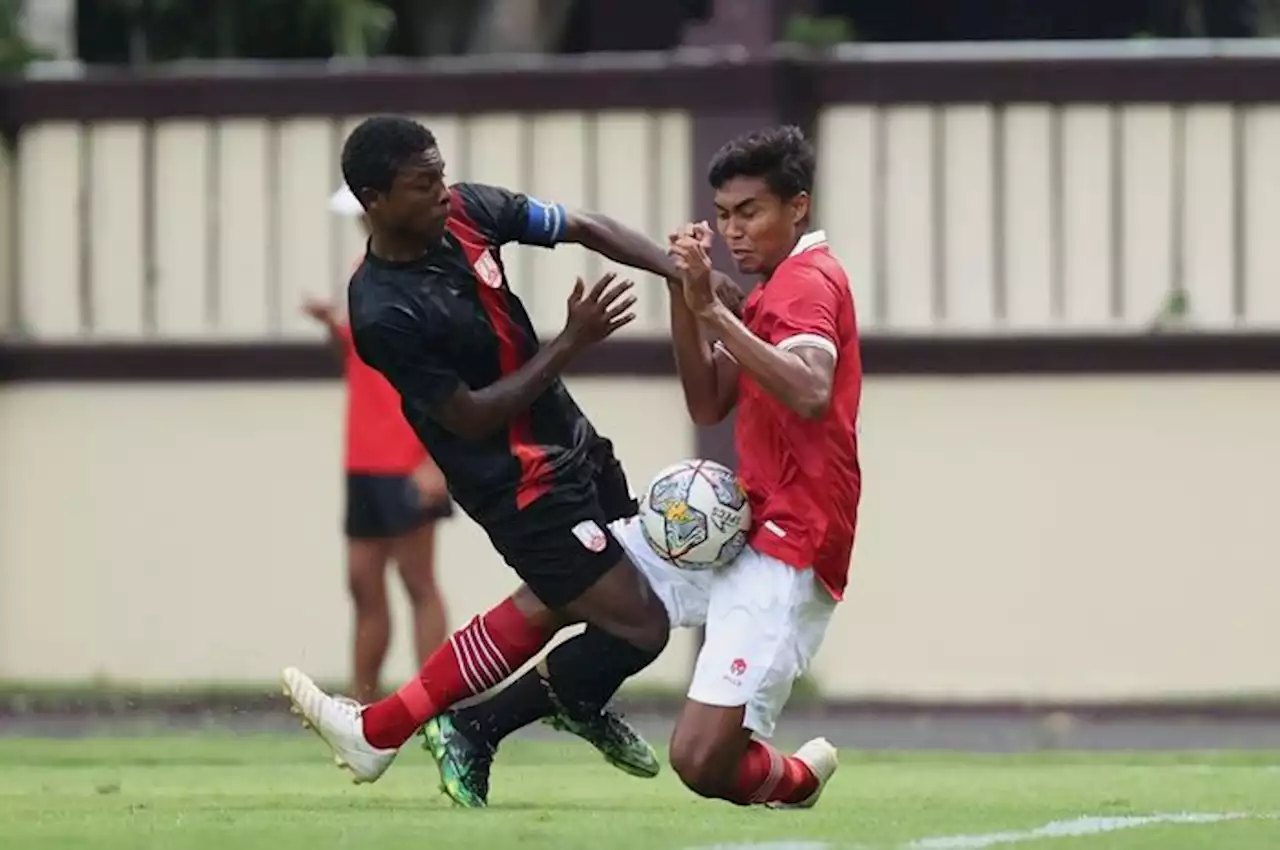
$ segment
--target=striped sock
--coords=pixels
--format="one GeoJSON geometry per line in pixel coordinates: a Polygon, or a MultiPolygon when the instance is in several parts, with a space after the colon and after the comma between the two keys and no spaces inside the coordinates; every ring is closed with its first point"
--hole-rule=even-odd
{"type": "Polygon", "coordinates": [[[740,804],[760,804],[772,802],[789,803],[801,802],[817,790],[817,779],[805,764],[793,756],[784,755],[765,742],[752,740],[740,763],[737,777],[730,800],[740,804]]]}
{"type": "Polygon", "coordinates": [[[485,614],[474,618],[428,658],[417,676],[392,695],[368,707],[363,714],[364,734],[369,744],[380,749],[395,749],[403,745],[423,723],[463,699],[489,690],[501,683],[545,646],[551,635],[533,626],[508,598],[485,614]]]}

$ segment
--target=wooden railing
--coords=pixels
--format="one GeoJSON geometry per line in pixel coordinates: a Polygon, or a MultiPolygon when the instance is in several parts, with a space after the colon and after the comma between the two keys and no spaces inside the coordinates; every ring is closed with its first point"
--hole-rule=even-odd
{"type": "MultiPolygon", "coordinates": [[[[796,120],[811,130],[819,148],[818,221],[850,267],[866,334],[1015,336],[1135,333],[1159,324],[1214,333],[1280,329],[1280,244],[1269,231],[1280,215],[1280,60],[1266,55],[1135,57],[1094,49],[1089,56],[963,54],[904,48],[804,59],[777,57],[746,61],[684,56],[567,60],[514,70],[411,67],[345,72],[295,67],[0,84],[0,118],[15,142],[0,173],[3,325],[14,338],[62,342],[307,340],[315,333],[295,307],[305,292],[339,292],[361,244],[353,224],[328,213],[325,200],[339,182],[337,155],[345,131],[362,115],[389,110],[420,116],[438,135],[453,178],[485,180],[609,212],[659,238],[674,224],[711,213],[704,161],[720,142],[745,127],[796,120]]],[[[574,275],[599,272],[602,264],[579,250],[512,249],[510,275],[541,329],[552,330],[562,319],[563,293],[574,275]]],[[[660,337],[666,328],[662,288],[647,285],[633,337],[660,337]]]]}

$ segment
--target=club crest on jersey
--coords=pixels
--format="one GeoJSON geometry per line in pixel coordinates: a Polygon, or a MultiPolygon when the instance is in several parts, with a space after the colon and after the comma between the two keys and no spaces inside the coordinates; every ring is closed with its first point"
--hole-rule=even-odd
{"type": "Polygon", "coordinates": [[[600,553],[606,548],[607,542],[606,534],[594,521],[586,520],[575,525],[571,530],[574,535],[585,548],[594,553],[600,553]]]}
{"type": "Polygon", "coordinates": [[[502,270],[489,250],[485,250],[475,261],[473,268],[478,279],[486,286],[496,289],[501,288],[503,281],[502,270]]]}

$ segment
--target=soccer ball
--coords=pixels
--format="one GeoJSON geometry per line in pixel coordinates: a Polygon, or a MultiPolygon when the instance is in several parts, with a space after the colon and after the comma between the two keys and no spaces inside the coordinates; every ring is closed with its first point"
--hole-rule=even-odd
{"type": "Polygon", "coordinates": [[[734,472],[721,464],[708,460],[687,460],[664,469],[655,476],[640,506],[639,515],[643,534],[654,551],[665,560],[682,569],[703,570],[726,566],[744,550],[751,521],[750,508],[746,493],[734,472]]]}

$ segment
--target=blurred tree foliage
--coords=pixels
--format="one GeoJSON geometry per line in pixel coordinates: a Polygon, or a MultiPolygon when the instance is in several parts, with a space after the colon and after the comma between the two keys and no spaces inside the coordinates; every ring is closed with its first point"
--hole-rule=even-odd
{"type": "Polygon", "coordinates": [[[1037,39],[1125,39],[1137,36],[1168,38],[1202,37],[1219,38],[1242,38],[1273,33],[1267,21],[1280,21],[1279,0],[815,0],[813,14],[847,18],[856,29],[860,41],[1032,40],[1037,39]]]}
{"type": "Polygon", "coordinates": [[[77,0],[77,50],[86,62],[110,64],[161,62],[188,59],[321,59],[336,56],[370,56],[386,52],[397,24],[397,7],[406,3],[392,0],[215,0],[206,3],[187,0],[77,0]]]}
{"type": "Polygon", "coordinates": [[[0,75],[14,74],[22,71],[29,62],[46,57],[46,53],[37,48],[29,42],[22,31],[21,22],[21,0],[0,0],[0,75]]]}

